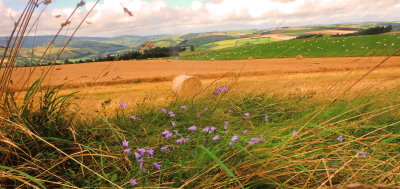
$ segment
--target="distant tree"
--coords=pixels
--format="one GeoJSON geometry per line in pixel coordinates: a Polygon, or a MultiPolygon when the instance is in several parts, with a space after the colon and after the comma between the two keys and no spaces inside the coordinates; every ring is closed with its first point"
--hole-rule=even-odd
{"type": "Polygon", "coordinates": [[[373,35],[385,33],[389,32],[393,30],[393,26],[392,25],[388,25],[386,26],[378,26],[369,28],[355,33],[344,34],[340,35],[341,34],[331,35],[333,37],[342,37],[351,36],[368,35],[373,35]]]}
{"type": "Polygon", "coordinates": [[[312,38],[323,37],[323,35],[321,34],[308,34],[306,35],[301,35],[296,37],[295,39],[303,39],[312,38]]]}
{"type": "MultiPolygon", "coordinates": [[[[107,55],[106,57],[102,57],[96,58],[93,60],[86,60],[85,62],[93,61],[96,62],[108,61],[112,61],[116,60],[116,57],[118,57],[118,60],[125,60],[140,59],[157,58],[166,57],[179,56],[179,52],[182,52],[186,50],[186,48],[181,46],[176,46],[174,47],[159,47],[151,48],[143,50],[143,52],[135,51],[126,52],[117,56],[107,55]]],[[[194,46],[193,49],[194,51],[194,46]]]]}
{"type": "Polygon", "coordinates": [[[71,64],[73,62],[69,61],[69,59],[65,59],[64,62],[64,64],[71,64]]]}
{"type": "Polygon", "coordinates": [[[265,32],[261,32],[260,35],[262,35],[271,34],[273,32],[269,31],[263,31],[265,32]]]}
{"type": "Polygon", "coordinates": [[[190,49],[193,53],[195,50],[194,46],[190,46],[190,49]]]}

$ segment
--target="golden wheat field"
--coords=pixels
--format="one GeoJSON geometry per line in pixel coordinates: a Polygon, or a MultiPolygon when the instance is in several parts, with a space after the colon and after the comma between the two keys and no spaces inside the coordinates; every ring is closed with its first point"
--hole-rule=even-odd
{"type": "MultiPolygon", "coordinates": [[[[372,67],[384,59],[386,57],[353,57],[349,58],[306,58],[302,60],[297,60],[293,58],[269,59],[245,60],[211,61],[164,60],[166,59],[138,61],[126,61],[104,62],[85,64],[79,64],[61,65],[53,66],[43,83],[54,86],[61,85],[65,88],[78,88],[96,85],[107,85],[133,83],[143,82],[166,81],[172,80],[173,77],[184,74],[196,76],[203,79],[218,78],[222,76],[232,76],[240,73],[243,76],[279,74],[321,72],[333,71],[366,70],[372,67]]],[[[42,75],[50,67],[45,66],[41,67],[30,67],[16,68],[12,78],[13,86],[17,89],[21,89],[26,88],[25,81],[29,78],[29,83],[31,83],[42,75]]],[[[391,57],[382,67],[395,69],[400,67],[398,63],[400,61],[400,57],[391,57]]]]}
{"type": "Polygon", "coordinates": [[[354,30],[320,30],[322,31],[317,31],[305,32],[307,33],[314,34],[312,33],[327,34],[333,34],[331,35],[340,34],[346,34],[355,33],[358,31],[354,30]]]}
{"type": "MultiPolygon", "coordinates": [[[[62,93],[68,93],[79,91],[78,95],[73,101],[82,114],[93,114],[101,108],[101,103],[106,100],[111,99],[114,108],[118,106],[119,102],[127,102],[131,104],[145,103],[162,105],[174,99],[171,87],[171,81],[175,76],[184,74],[198,76],[202,81],[205,90],[200,95],[210,95],[216,86],[227,85],[232,89],[231,93],[242,94],[253,94],[267,92],[273,94],[295,95],[316,98],[333,98],[340,92],[360,78],[385,57],[354,57],[352,58],[306,58],[302,60],[288,59],[241,60],[233,61],[198,61],[164,60],[129,61],[54,66],[45,83],[55,86],[63,85],[62,93]]],[[[392,89],[400,85],[400,57],[393,57],[353,88],[350,94],[361,95],[378,90],[392,89]]],[[[14,86],[21,86],[26,79],[29,72],[33,70],[32,68],[17,68],[14,73],[14,86]]],[[[34,72],[30,82],[39,77],[41,73],[47,67],[39,67],[34,72]]]]}

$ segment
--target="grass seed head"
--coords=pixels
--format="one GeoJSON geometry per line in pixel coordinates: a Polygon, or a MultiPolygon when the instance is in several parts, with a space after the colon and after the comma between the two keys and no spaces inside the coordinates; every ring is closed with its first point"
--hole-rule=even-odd
{"type": "Polygon", "coordinates": [[[124,12],[130,16],[133,16],[133,14],[130,10],[125,7],[124,8],[124,12]]]}

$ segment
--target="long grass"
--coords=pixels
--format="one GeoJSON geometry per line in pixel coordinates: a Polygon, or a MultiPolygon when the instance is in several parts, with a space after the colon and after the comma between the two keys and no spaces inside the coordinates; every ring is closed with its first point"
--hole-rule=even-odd
{"type": "MultiPolygon", "coordinates": [[[[176,101],[165,107],[176,114],[174,118],[160,111],[160,107],[136,104],[141,108],[132,112],[130,103],[127,108],[115,107],[115,115],[107,118],[101,112],[97,118],[87,120],[65,121],[71,129],[69,136],[62,135],[69,131],[61,131],[59,135],[43,132],[40,136],[81,163],[103,176],[105,180],[87,172],[82,166],[71,159],[60,157],[60,153],[39,140],[29,137],[15,137],[15,131],[4,130],[7,138],[13,135],[13,145],[9,145],[14,151],[4,165],[11,167],[26,162],[17,168],[49,187],[64,185],[71,187],[112,187],[106,180],[126,188],[129,178],[136,178],[140,187],[169,187],[210,188],[239,187],[241,183],[246,188],[264,188],[313,187],[343,184],[357,182],[373,184],[378,183],[395,186],[399,181],[398,165],[399,157],[399,125],[400,101],[397,87],[384,93],[346,99],[329,107],[309,124],[307,120],[326,104],[328,100],[299,97],[283,97],[261,94],[210,96],[191,101],[181,100],[176,101]],[[153,159],[146,156],[144,165],[147,170],[143,172],[133,154],[127,155],[123,153],[122,140],[127,140],[132,151],[142,148],[155,150],[153,159]],[[214,126],[218,129],[211,135],[201,130],[207,126],[214,126]],[[166,130],[179,132],[168,139],[160,134],[166,130]],[[228,145],[234,135],[239,135],[239,140],[232,146],[228,145]],[[251,138],[259,138],[262,142],[252,145],[248,144],[251,138]],[[180,144],[175,141],[188,136],[189,141],[180,144]],[[156,162],[162,165],[161,171],[151,167],[156,162]],[[38,160],[32,162],[24,160],[31,156],[38,160]],[[195,124],[198,130],[192,131],[187,129],[195,124]],[[165,152],[160,150],[163,146],[168,146],[169,151],[165,152]],[[229,121],[228,129],[224,130],[224,121],[229,121]],[[211,139],[217,134],[222,138],[216,141],[211,139]],[[341,135],[344,139],[343,143],[335,139],[341,135]],[[368,153],[366,157],[359,157],[360,152],[368,153]],[[30,145],[40,145],[42,149],[32,148],[30,145]],[[298,135],[292,136],[293,129],[299,131],[298,135]],[[267,121],[263,118],[266,114],[270,117],[267,121]],[[11,165],[11,159],[19,160],[11,165]],[[179,108],[186,104],[187,110],[179,108]],[[137,116],[135,120],[129,118],[133,115],[137,116]],[[171,125],[172,120],[176,123],[175,127],[171,125]],[[242,116],[249,112],[249,117],[242,116]],[[242,134],[245,129],[248,133],[242,134]],[[305,123],[305,128],[300,132],[305,123]]],[[[12,186],[21,182],[8,180],[4,185],[12,186]]],[[[54,124],[40,128],[44,130],[54,130],[54,124]]],[[[73,115],[66,115],[66,119],[73,119],[73,115]]]]}

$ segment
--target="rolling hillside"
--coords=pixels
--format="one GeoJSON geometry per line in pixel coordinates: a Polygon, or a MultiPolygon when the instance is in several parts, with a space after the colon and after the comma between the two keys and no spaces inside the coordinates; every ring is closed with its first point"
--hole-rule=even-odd
{"type": "MultiPolygon", "coordinates": [[[[316,57],[321,56],[349,56],[364,55],[370,51],[366,50],[355,50],[335,47],[334,43],[329,43],[330,48],[336,49],[329,52],[325,52],[328,44],[321,42],[320,49],[315,46],[306,46],[302,45],[293,49],[299,41],[295,41],[289,40],[301,35],[322,34],[326,37],[330,35],[355,32],[372,26],[381,25],[392,25],[395,31],[400,29],[400,23],[393,22],[381,23],[372,22],[370,23],[358,23],[329,25],[309,26],[293,28],[287,27],[270,30],[247,30],[225,31],[218,31],[203,33],[175,34],[168,35],[142,36],[128,35],[113,37],[74,37],[72,43],[68,45],[57,63],[61,63],[68,59],[73,62],[86,59],[92,59],[109,55],[120,54],[129,51],[135,51],[140,49],[141,45],[145,42],[149,42],[153,44],[157,47],[173,47],[177,46],[186,47],[187,51],[179,53],[185,59],[207,59],[211,58],[222,59],[243,59],[249,56],[253,56],[257,58],[282,57],[289,57],[301,54],[304,56],[316,57]],[[247,52],[249,48],[258,52],[247,52]],[[286,47],[290,48],[288,52],[283,51],[286,47]],[[237,47],[240,52],[235,52],[237,47]],[[253,47],[247,47],[252,45],[257,45],[253,47]],[[211,53],[207,55],[203,53],[211,53]]],[[[33,62],[42,56],[53,36],[28,36],[23,44],[17,66],[26,66],[33,62]]],[[[54,46],[47,52],[45,62],[50,60],[55,57],[58,52],[69,37],[67,36],[61,36],[56,39],[54,46]]],[[[366,38],[364,42],[371,43],[378,42],[376,37],[366,38]]],[[[0,37],[0,47],[4,47],[6,44],[7,37],[0,37]]],[[[360,42],[355,39],[351,44],[345,44],[343,45],[358,46],[360,42]]],[[[328,38],[323,40],[331,40],[328,38]]],[[[373,47],[368,46],[369,49],[373,47]]]]}
{"type": "Polygon", "coordinates": [[[181,59],[200,60],[210,60],[208,59],[224,60],[247,59],[248,57],[261,58],[276,58],[295,57],[300,54],[304,57],[343,57],[366,56],[381,56],[388,55],[396,49],[400,47],[400,34],[381,34],[379,35],[345,37],[326,37],[307,39],[291,40],[264,44],[252,45],[235,48],[216,51],[181,57],[181,59]]]}

